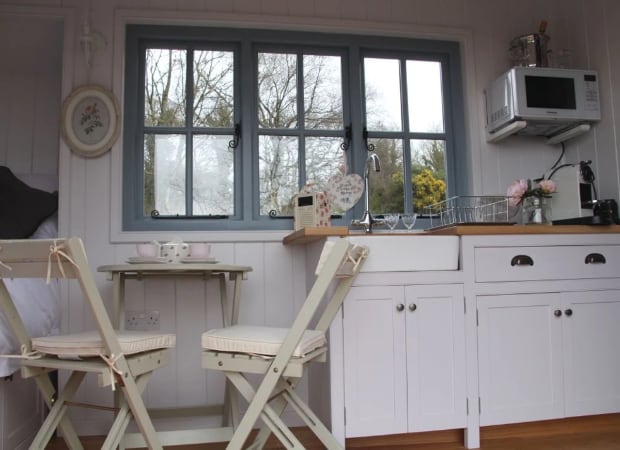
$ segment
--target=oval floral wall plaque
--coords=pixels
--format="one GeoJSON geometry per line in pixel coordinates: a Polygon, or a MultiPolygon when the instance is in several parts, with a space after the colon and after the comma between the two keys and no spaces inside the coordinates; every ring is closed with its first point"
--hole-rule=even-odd
{"type": "Polygon", "coordinates": [[[109,91],[99,86],[93,85],[86,85],[75,89],[67,98],[63,104],[62,115],[62,133],[63,137],[72,151],[86,157],[96,157],[108,151],[119,136],[119,107],[114,95],[109,91]]]}

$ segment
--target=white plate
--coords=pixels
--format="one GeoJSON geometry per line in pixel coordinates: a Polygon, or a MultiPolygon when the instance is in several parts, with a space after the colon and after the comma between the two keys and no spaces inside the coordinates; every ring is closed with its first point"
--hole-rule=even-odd
{"type": "Polygon", "coordinates": [[[219,261],[212,257],[193,257],[189,256],[191,257],[186,257],[181,259],[180,262],[185,263],[218,263],[219,261]]]}
{"type": "Polygon", "coordinates": [[[136,264],[145,263],[166,263],[167,259],[164,257],[143,257],[138,256],[134,257],[129,257],[127,260],[128,263],[136,264]]]}

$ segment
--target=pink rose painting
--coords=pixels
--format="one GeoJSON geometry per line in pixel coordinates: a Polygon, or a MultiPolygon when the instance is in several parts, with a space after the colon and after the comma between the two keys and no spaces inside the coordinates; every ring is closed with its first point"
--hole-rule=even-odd
{"type": "Polygon", "coordinates": [[[93,101],[92,103],[87,103],[82,111],[80,120],[80,124],[83,128],[84,133],[88,135],[92,133],[96,128],[103,127],[103,124],[101,118],[101,113],[98,106],[97,102],[93,101]]]}

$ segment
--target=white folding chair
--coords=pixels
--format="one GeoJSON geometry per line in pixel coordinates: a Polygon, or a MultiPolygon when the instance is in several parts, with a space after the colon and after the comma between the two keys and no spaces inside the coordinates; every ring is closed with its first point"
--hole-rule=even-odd
{"type": "Polygon", "coordinates": [[[286,448],[304,448],[280,417],[286,405],[290,405],[293,409],[328,449],[342,448],[331,433],[294,390],[309,363],[326,361],[327,343],[325,335],[344,299],[368,252],[368,248],[351,245],[345,238],[335,242],[328,241],[325,245],[317,268],[317,278],[290,328],[237,325],[205,332],[202,336],[202,363],[204,368],[223,371],[226,377],[248,403],[248,408],[237,426],[227,449],[241,449],[257,421],[262,418],[263,426],[250,448],[262,448],[272,431],[286,448]],[[264,375],[256,387],[247,379],[246,374],[264,375]]]}
{"type": "Polygon", "coordinates": [[[22,367],[22,376],[34,378],[50,410],[31,445],[30,449],[44,449],[57,428],[61,429],[63,438],[70,449],[83,449],[81,443],[67,413],[73,397],[87,373],[98,374],[99,386],[104,387],[120,388],[119,403],[114,420],[102,447],[107,450],[117,448],[132,418],[151,449],[161,449],[156,433],[141,396],[149,377],[155,369],[168,363],[170,350],[175,344],[175,334],[157,334],[142,332],[127,332],[114,330],[88,264],[82,241],[75,237],[65,239],[45,240],[0,240],[0,304],[21,347],[22,367]],[[2,278],[64,278],[78,280],[84,300],[91,313],[96,330],[72,334],[39,338],[30,338],[2,278]],[[63,388],[57,393],[49,379],[48,372],[61,369],[70,371],[63,388]]]}

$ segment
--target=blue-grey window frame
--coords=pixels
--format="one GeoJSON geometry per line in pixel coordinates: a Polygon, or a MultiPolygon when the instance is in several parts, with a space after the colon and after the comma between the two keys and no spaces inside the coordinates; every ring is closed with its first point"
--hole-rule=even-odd
{"type": "MultiPolygon", "coordinates": [[[[258,154],[250,150],[258,148],[258,126],[256,116],[256,59],[257,49],[283,50],[300,49],[305,53],[316,51],[343,54],[343,126],[351,125],[352,137],[347,155],[348,166],[352,172],[363,173],[366,154],[363,138],[364,119],[362,61],[363,55],[381,55],[440,61],[442,65],[446,150],[446,180],[448,197],[465,193],[469,175],[456,167],[466,167],[466,155],[463,86],[459,43],[452,41],[346,34],[320,33],[316,32],[227,28],[147,25],[127,25],[126,35],[123,159],[123,231],[258,230],[292,230],[292,218],[273,218],[258,215],[259,205],[258,188],[258,154]],[[235,122],[241,122],[241,135],[239,147],[235,154],[235,216],[223,219],[183,218],[156,219],[143,215],[143,119],[144,67],[140,52],[144,45],[156,42],[165,45],[196,43],[225,45],[238,51],[235,61],[235,122]],[[253,70],[242,70],[248,63],[253,70]]],[[[360,202],[344,216],[331,220],[334,225],[347,225],[351,219],[361,215],[364,202],[360,202]]],[[[304,183],[302,171],[300,184],[304,183]]],[[[345,139],[343,129],[340,136],[345,139]]],[[[413,137],[423,137],[418,133],[413,137]]]]}

